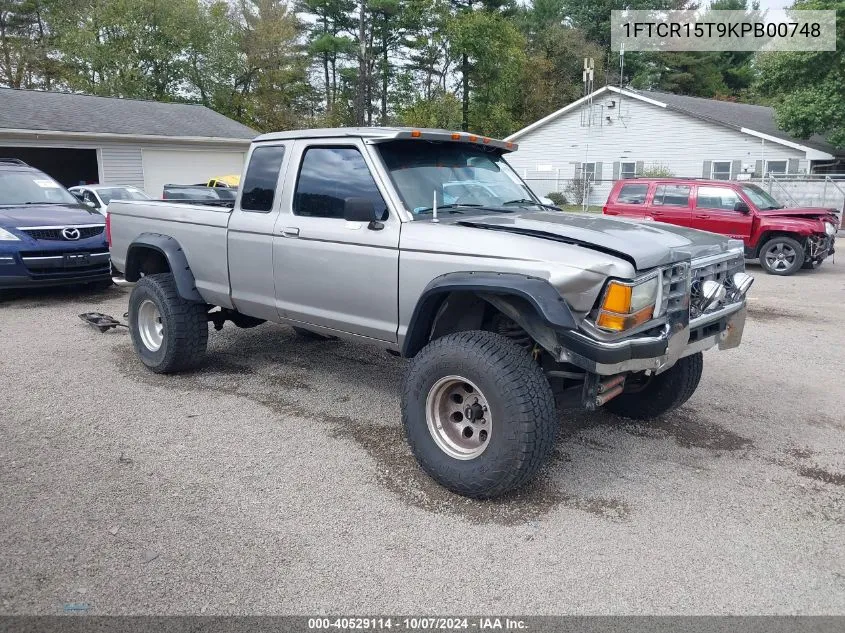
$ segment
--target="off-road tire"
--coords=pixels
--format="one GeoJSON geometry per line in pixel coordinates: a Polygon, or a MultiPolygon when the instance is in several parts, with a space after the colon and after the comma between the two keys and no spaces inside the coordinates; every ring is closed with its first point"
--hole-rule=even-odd
{"type": "Polygon", "coordinates": [[[131,338],[136,351],[142,362],[152,371],[158,373],[172,373],[194,368],[201,364],[205,357],[208,337],[207,305],[186,300],[179,295],[173,275],[169,273],[146,275],[133,288],[129,301],[128,321],[131,338]],[[137,320],[138,310],[143,301],[150,299],[158,309],[163,327],[163,338],[161,346],[156,352],[148,349],[142,341],[137,320]]]}
{"type": "Polygon", "coordinates": [[[779,276],[788,276],[793,274],[803,267],[805,255],[804,248],[797,240],[784,236],[776,236],[765,243],[761,248],[759,252],[759,257],[760,265],[766,273],[779,276]],[[764,254],[775,245],[782,244],[792,249],[796,254],[795,261],[788,267],[782,270],[778,270],[770,266],[767,262],[764,254]]]}
{"type": "Polygon", "coordinates": [[[431,342],[412,359],[403,379],[402,392],[402,417],[407,439],[413,453],[423,470],[444,487],[460,495],[481,499],[498,497],[525,484],[537,474],[553,446],[557,430],[555,402],[549,383],[541,369],[526,350],[501,335],[486,331],[466,331],[447,335],[431,342]],[[474,383],[485,396],[491,413],[491,429],[489,443],[481,454],[468,460],[454,458],[441,449],[435,441],[427,424],[426,403],[429,392],[439,379],[453,375],[460,376],[474,383]]]}
{"type": "Polygon", "coordinates": [[[639,420],[650,420],[680,407],[693,395],[699,384],[703,368],[703,353],[698,353],[682,358],[671,368],[651,378],[645,386],[636,392],[623,393],[604,405],[604,409],[619,416],[639,420]]]}

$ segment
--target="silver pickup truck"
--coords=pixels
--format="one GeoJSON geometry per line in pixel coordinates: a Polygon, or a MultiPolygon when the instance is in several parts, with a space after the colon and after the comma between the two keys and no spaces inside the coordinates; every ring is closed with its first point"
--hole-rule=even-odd
{"type": "Polygon", "coordinates": [[[448,489],[477,499],[499,496],[534,477],[552,447],[557,429],[556,397],[571,397],[588,409],[603,407],[619,415],[645,420],[670,412],[690,398],[700,381],[703,349],[737,347],[745,321],[745,296],[753,280],[744,270],[743,244],[717,235],[674,226],[568,213],[541,203],[503,158],[516,145],[465,133],[388,128],[299,130],[260,136],[251,145],[237,198],[232,207],[116,200],[110,208],[107,230],[113,266],[133,288],[129,302],[129,331],[139,358],[152,371],[164,373],[190,369],[204,361],[210,321],[218,330],[226,320],[245,328],[269,321],[292,325],[301,336],[336,336],[376,345],[409,359],[401,391],[402,418],[409,444],[423,469],[448,489]]]}

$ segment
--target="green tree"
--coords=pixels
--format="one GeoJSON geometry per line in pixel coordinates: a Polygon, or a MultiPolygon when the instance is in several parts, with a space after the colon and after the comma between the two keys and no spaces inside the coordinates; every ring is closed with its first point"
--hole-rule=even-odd
{"type": "Polygon", "coordinates": [[[832,9],[836,11],[836,51],[812,52],[785,52],[760,54],[758,61],[761,75],[757,88],[762,95],[773,100],[778,127],[799,138],[807,138],[815,134],[824,135],[830,143],[839,148],[845,147],[845,65],[841,52],[845,49],[845,3],[841,0],[799,0],[793,7],[797,9],[832,9]]]}
{"type": "Polygon", "coordinates": [[[55,37],[50,24],[51,15],[58,10],[61,4],[60,0],[0,0],[0,85],[15,88],[39,88],[50,89],[60,77],[61,69],[53,55],[55,37]]]}

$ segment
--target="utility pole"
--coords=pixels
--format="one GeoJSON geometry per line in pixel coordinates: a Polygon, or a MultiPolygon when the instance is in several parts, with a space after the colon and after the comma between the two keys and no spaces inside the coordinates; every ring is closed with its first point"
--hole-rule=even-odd
{"type": "Polygon", "coordinates": [[[359,62],[358,79],[356,89],[355,108],[354,106],[356,125],[363,126],[365,121],[367,87],[368,85],[368,68],[366,30],[366,11],[367,9],[366,0],[360,0],[359,5],[359,18],[358,25],[359,47],[359,62]]]}

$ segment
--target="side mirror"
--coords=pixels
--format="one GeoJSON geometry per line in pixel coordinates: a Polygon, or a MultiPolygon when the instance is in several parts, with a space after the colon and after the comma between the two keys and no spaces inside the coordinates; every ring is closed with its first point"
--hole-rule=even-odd
{"type": "Polygon", "coordinates": [[[380,230],[384,227],[381,222],[381,218],[377,217],[375,207],[372,201],[366,198],[354,197],[344,199],[344,220],[352,222],[367,222],[370,230],[380,230]]]}
{"type": "Polygon", "coordinates": [[[735,203],[734,208],[735,211],[746,214],[750,212],[748,205],[743,201],[739,201],[735,203]]]}

